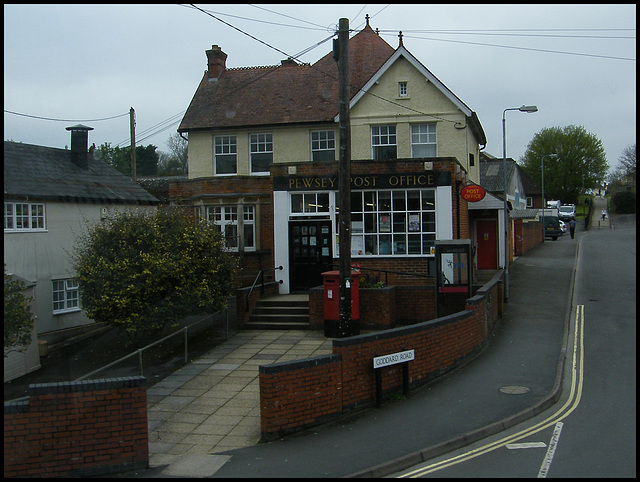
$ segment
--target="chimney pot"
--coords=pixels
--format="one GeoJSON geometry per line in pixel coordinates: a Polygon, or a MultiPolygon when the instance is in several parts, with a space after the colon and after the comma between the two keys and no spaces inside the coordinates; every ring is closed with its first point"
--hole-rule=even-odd
{"type": "Polygon", "coordinates": [[[88,169],[88,132],[94,128],[79,124],[78,125],[67,127],[66,130],[71,131],[71,160],[74,164],[83,169],[88,169]]]}
{"type": "Polygon", "coordinates": [[[217,79],[220,75],[226,68],[226,62],[227,54],[222,51],[218,45],[212,45],[211,50],[207,50],[206,53],[208,61],[208,79],[217,79]]]}

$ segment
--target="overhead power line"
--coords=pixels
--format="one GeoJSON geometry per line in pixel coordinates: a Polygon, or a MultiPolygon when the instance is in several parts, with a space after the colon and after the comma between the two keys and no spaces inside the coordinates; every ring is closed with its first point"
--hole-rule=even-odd
{"type": "Polygon", "coordinates": [[[536,48],[520,47],[511,46],[478,42],[474,42],[458,40],[442,39],[427,37],[404,35],[403,31],[404,38],[411,38],[443,42],[456,43],[503,48],[517,50],[534,51],[539,52],[560,54],[601,58],[629,61],[634,61],[637,59],[622,57],[601,55],[595,54],[590,54],[575,52],[570,52],[536,48]]]}
{"type": "Polygon", "coordinates": [[[33,118],[43,120],[62,122],[96,122],[110,120],[121,117],[130,115],[128,113],[120,114],[118,115],[104,118],[92,119],[68,119],[52,118],[48,117],[31,115],[12,111],[5,109],[4,108],[4,112],[7,113],[25,117],[33,118]]]}

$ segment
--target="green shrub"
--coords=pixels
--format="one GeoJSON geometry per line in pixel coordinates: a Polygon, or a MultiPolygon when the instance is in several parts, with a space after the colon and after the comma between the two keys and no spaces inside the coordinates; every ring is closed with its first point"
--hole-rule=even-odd
{"type": "Polygon", "coordinates": [[[614,205],[615,213],[620,214],[628,214],[636,212],[636,193],[631,191],[625,191],[623,192],[618,192],[613,196],[612,201],[614,205]]]}

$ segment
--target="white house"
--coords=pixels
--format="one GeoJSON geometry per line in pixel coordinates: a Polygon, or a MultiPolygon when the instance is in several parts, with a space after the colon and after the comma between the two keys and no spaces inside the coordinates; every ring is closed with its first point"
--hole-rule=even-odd
{"type": "Polygon", "coordinates": [[[83,311],[79,297],[79,289],[72,267],[71,254],[78,235],[91,223],[99,222],[112,209],[155,209],[159,201],[126,176],[95,158],[87,149],[89,127],[77,125],[66,129],[71,131],[71,149],[62,149],[4,141],[4,262],[9,272],[34,284],[33,288],[35,323],[35,330],[39,339],[51,343],[70,336],[73,331],[94,323],[83,311]]]}

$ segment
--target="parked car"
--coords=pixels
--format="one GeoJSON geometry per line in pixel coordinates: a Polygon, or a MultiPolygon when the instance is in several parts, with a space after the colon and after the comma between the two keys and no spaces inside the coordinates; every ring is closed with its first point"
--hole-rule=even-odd
{"type": "Polygon", "coordinates": [[[558,237],[562,235],[562,231],[560,227],[560,221],[558,217],[550,217],[544,217],[544,223],[543,227],[544,231],[544,236],[552,238],[554,241],[558,239],[558,237]]]}
{"type": "Polygon", "coordinates": [[[573,218],[575,218],[576,214],[576,208],[574,204],[567,204],[559,207],[559,216],[560,220],[567,220],[567,221],[573,218]]]}
{"type": "Polygon", "coordinates": [[[562,234],[566,233],[567,227],[565,222],[561,220],[559,220],[559,225],[562,232],[562,234]]]}

